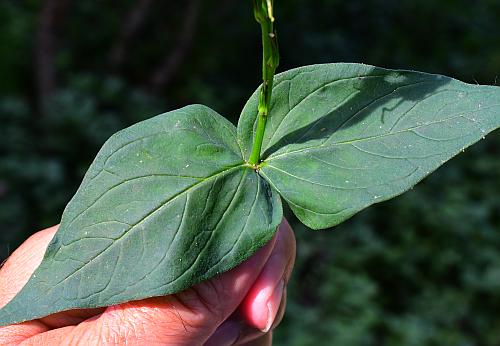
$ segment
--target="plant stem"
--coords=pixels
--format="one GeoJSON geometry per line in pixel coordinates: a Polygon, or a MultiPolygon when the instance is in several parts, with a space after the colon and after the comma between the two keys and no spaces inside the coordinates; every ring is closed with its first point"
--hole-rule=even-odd
{"type": "Polygon", "coordinates": [[[273,0],[253,0],[255,18],[261,27],[262,34],[263,56],[262,68],[263,82],[260,92],[258,108],[258,121],[251,154],[248,161],[249,165],[256,166],[259,164],[262,145],[267,119],[269,115],[274,75],[279,62],[279,56],[276,32],[274,28],[273,0]]]}

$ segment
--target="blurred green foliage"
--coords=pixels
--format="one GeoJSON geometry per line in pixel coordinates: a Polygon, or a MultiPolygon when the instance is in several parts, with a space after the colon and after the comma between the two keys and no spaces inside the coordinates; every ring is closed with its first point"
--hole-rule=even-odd
{"type": "MultiPolygon", "coordinates": [[[[41,102],[38,84],[41,66],[35,63],[43,2],[32,0],[5,0],[0,3],[0,227],[0,260],[10,254],[31,232],[56,223],[100,146],[114,132],[147,117],[191,103],[205,103],[236,122],[241,107],[260,81],[260,52],[259,28],[253,19],[250,3],[233,0],[169,2],[152,1],[142,23],[129,40],[119,65],[109,59],[112,47],[120,42],[120,32],[139,1],[69,2],[54,30],[55,48],[51,61],[56,71],[56,89],[41,102]],[[158,66],[179,52],[181,58],[170,72],[169,82],[159,87],[152,85],[158,66]]],[[[494,133],[401,197],[366,210],[334,230],[312,232],[291,218],[298,240],[298,259],[290,287],[287,315],[275,335],[276,345],[500,345],[500,134],[494,133]]],[[[318,0],[309,2],[290,0],[275,3],[282,61],[279,70],[320,62],[353,61],[394,68],[406,68],[444,74],[469,82],[495,84],[500,71],[500,1],[426,0],[318,0]]]]}

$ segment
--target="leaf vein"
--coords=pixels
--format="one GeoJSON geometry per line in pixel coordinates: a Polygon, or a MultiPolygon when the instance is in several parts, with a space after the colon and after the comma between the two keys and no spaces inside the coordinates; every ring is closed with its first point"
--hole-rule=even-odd
{"type": "Polygon", "coordinates": [[[207,180],[212,179],[218,176],[226,174],[234,170],[242,168],[242,164],[237,164],[239,165],[227,168],[222,171],[216,173],[211,176],[196,183],[182,190],[175,195],[170,197],[166,200],[162,202],[159,206],[155,208],[136,223],[132,225],[132,227],[119,237],[110,245],[103,250],[90,261],[85,263],[85,265],[78,268],[76,270],[61,281],[55,284],[54,287],[58,285],[72,277],[76,273],[82,269],[92,261],[97,259],[106,252],[109,247],[115,244],[132,231],[132,230],[143,222],[152,215],[161,209],[180,196],[206,181],[207,180]]]}

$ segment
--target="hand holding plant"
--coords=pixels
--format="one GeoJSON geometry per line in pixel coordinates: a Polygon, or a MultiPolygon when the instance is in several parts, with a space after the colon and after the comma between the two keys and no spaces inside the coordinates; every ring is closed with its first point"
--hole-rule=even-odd
{"type": "MultiPolygon", "coordinates": [[[[249,259],[234,269],[172,296],[152,298],[106,308],[74,310],[55,314],[37,320],[0,328],[0,344],[5,345],[22,343],[29,345],[93,344],[120,343],[147,345],[163,345],[167,344],[184,345],[239,345],[252,341],[264,345],[269,345],[272,337],[272,330],[281,320],[285,307],[286,285],[292,269],[295,255],[295,239],[288,223],[284,221],[273,239],[249,259]]],[[[0,307],[12,298],[23,286],[42,259],[45,249],[57,230],[57,226],[37,233],[25,242],[10,258],[0,273],[0,307]]]]}

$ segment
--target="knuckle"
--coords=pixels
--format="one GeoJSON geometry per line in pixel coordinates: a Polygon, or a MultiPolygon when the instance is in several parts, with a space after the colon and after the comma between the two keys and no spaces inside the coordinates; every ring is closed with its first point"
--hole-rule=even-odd
{"type": "Polygon", "coordinates": [[[179,296],[183,304],[200,317],[201,321],[199,322],[208,324],[221,323],[225,318],[226,305],[230,298],[229,293],[222,280],[212,279],[203,282],[189,289],[179,296]]]}

